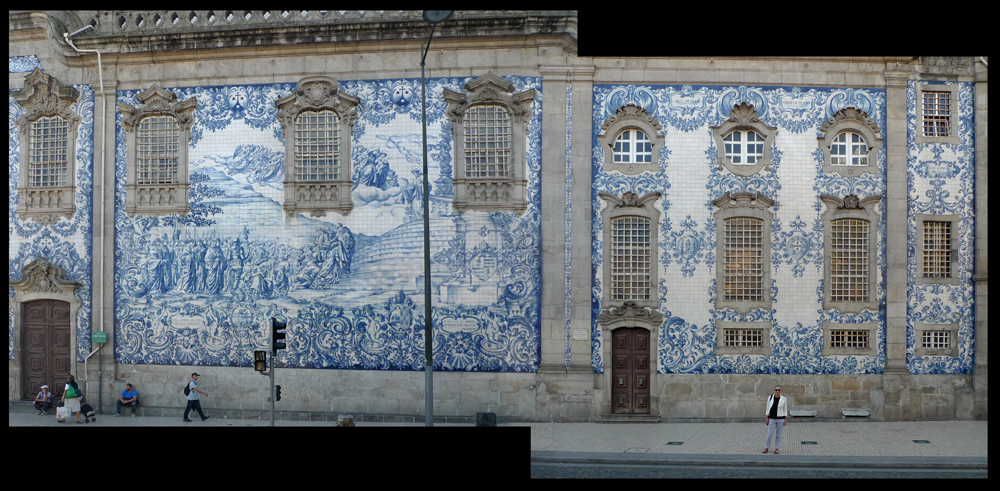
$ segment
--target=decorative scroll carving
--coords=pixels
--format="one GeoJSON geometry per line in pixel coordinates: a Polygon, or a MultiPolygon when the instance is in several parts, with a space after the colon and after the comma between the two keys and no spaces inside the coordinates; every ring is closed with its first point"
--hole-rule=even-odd
{"type": "Polygon", "coordinates": [[[664,320],[664,315],[658,310],[648,307],[640,307],[633,301],[625,301],[621,307],[613,307],[601,312],[598,318],[600,324],[610,329],[626,326],[633,326],[639,324],[643,324],[654,327],[661,325],[664,320]]]}
{"type": "Polygon", "coordinates": [[[81,283],[75,281],[67,280],[63,269],[43,258],[37,258],[22,269],[22,279],[17,281],[10,281],[8,285],[19,293],[49,293],[66,296],[72,296],[74,291],[82,287],[81,283]]]}
{"type": "Polygon", "coordinates": [[[822,124],[819,129],[820,133],[825,133],[831,128],[842,122],[851,121],[866,125],[877,135],[880,133],[880,128],[877,123],[864,112],[852,107],[846,107],[836,113],[822,124]]]}
{"type": "Polygon", "coordinates": [[[728,192],[721,197],[713,201],[713,204],[722,210],[738,208],[746,208],[764,210],[769,210],[774,203],[774,201],[768,198],[759,192],[753,193],[738,193],[732,194],[728,192]]]}

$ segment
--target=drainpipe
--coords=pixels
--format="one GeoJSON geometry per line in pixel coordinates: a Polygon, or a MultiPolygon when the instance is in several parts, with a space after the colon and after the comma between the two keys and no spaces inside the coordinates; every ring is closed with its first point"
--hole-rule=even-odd
{"type": "MultiPolygon", "coordinates": [[[[107,95],[104,88],[101,54],[98,50],[78,49],[70,39],[81,34],[95,30],[91,24],[71,33],[63,33],[63,37],[72,48],[79,53],[89,52],[96,53],[98,61],[98,70],[100,86],[100,91],[102,98],[102,127],[100,171],[100,178],[102,182],[102,189],[99,212],[101,216],[100,265],[100,320],[98,326],[100,331],[104,331],[105,315],[104,303],[105,299],[104,279],[105,275],[105,203],[106,185],[104,181],[106,168],[106,137],[107,121],[106,117],[107,101],[107,95]]],[[[85,358],[85,379],[89,388],[89,371],[86,370],[87,362],[94,352],[98,352],[99,356],[98,412],[102,413],[102,393],[101,386],[103,382],[103,368],[101,348],[97,348],[85,358]]]]}

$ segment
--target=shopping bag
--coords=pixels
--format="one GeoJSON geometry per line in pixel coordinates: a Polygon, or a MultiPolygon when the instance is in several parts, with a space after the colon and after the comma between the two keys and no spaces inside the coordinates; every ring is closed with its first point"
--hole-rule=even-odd
{"type": "Polygon", "coordinates": [[[70,408],[63,406],[57,408],[57,421],[63,421],[70,416],[71,413],[70,408]]]}

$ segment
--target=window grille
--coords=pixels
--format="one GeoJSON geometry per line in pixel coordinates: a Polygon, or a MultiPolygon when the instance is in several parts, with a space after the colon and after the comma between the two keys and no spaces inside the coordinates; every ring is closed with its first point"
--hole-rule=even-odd
{"type": "Polygon", "coordinates": [[[950,331],[922,331],[922,343],[924,349],[950,349],[950,331]]]}
{"type": "Polygon", "coordinates": [[[831,220],[831,263],[830,267],[831,285],[831,302],[869,302],[869,254],[869,222],[865,220],[850,218],[831,220]]]}
{"type": "Polygon", "coordinates": [[[179,129],[175,118],[171,116],[149,116],[140,121],[137,135],[136,168],[136,173],[137,184],[175,184],[179,182],[178,175],[179,149],[179,129]]]}
{"type": "Polygon", "coordinates": [[[724,240],[725,252],[724,275],[724,301],[761,301],[763,296],[762,288],[763,268],[763,220],[751,217],[732,217],[724,220],[724,240]]]}
{"type": "Polygon", "coordinates": [[[869,332],[866,330],[833,330],[829,332],[831,337],[830,344],[830,348],[868,348],[869,344],[869,332]]]}
{"type": "Polygon", "coordinates": [[[651,264],[650,219],[637,216],[620,216],[612,219],[612,300],[648,300],[650,296],[650,270],[651,264]]]}
{"type": "Polygon", "coordinates": [[[842,132],[835,137],[830,149],[831,159],[831,165],[868,166],[868,147],[864,139],[860,134],[852,132],[842,132]]]}
{"type": "Polygon", "coordinates": [[[652,163],[652,144],[649,138],[644,132],[634,129],[629,129],[624,131],[616,138],[613,150],[614,159],[614,163],[652,163]]]}
{"type": "Polygon", "coordinates": [[[730,133],[723,138],[725,145],[725,156],[729,158],[733,164],[744,165],[754,165],[757,161],[763,157],[765,137],[751,130],[738,130],[730,133]]]}
{"type": "Polygon", "coordinates": [[[339,118],[332,110],[303,112],[295,118],[295,168],[296,180],[303,181],[333,181],[340,180],[341,167],[340,156],[340,130],[339,118]]]}
{"type": "Polygon", "coordinates": [[[724,346],[729,347],[763,347],[763,329],[724,329],[724,346]]]}
{"type": "Polygon", "coordinates": [[[950,136],[951,92],[940,92],[924,91],[922,95],[923,137],[946,137],[950,136]]]}
{"type": "Polygon", "coordinates": [[[40,118],[31,123],[30,132],[30,154],[28,182],[29,187],[52,187],[67,186],[69,174],[68,165],[68,122],[60,117],[55,116],[40,118]]]}
{"type": "Polygon", "coordinates": [[[465,178],[505,178],[510,177],[512,130],[510,118],[506,109],[499,105],[477,105],[469,108],[465,114],[465,178]]]}
{"type": "Polygon", "coordinates": [[[923,278],[951,278],[951,257],[952,223],[948,221],[923,221],[923,278]]]}

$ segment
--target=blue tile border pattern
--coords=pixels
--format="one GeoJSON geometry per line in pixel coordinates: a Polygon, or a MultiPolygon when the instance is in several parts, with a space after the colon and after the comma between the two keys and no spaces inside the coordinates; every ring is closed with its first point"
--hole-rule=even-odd
{"type": "MultiPolygon", "coordinates": [[[[886,91],[874,88],[682,86],[594,84],[592,221],[593,225],[592,356],[595,373],[604,373],[601,332],[597,318],[602,309],[603,234],[598,191],[620,195],[628,191],[641,195],[655,190],[664,194],[656,205],[661,211],[659,253],[659,310],[665,317],[657,344],[658,373],[783,373],[868,374],[881,373],[885,363],[886,235],[885,198],[878,203],[877,280],[878,310],[864,310],[856,314],[823,309],[823,227],[819,194],[870,196],[886,194],[886,141],[877,152],[878,173],[849,178],[822,171],[822,153],[818,144],[819,126],[841,109],[851,106],[866,112],[885,131],[886,91]],[[730,309],[714,309],[716,248],[713,200],[728,192],[759,192],[773,200],[771,308],[752,310],[743,316],[730,309]],[[631,176],[604,170],[597,137],[601,124],[626,103],[642,107],[661,122],[666,141],[658,157],[659,170],[631,176]],[[743,101],[753,104],[765,125],[778,127],[769,169],[741,178],[718,168],[711,127],[720,124],[732,108],[743,101]],[[716,320],[771,323],[771,355],[715,355],[716,320]],[[876,323],[876,356],[822,356],[822,323],[876,323]]],[[[912,83],[908,95],[910,234],[908,285],[908,363],[912,373],[971,373],[973,340],[972,303],[972,120],[971,84],[962,84],[958,124],[963,143],[955,148],[942,144],[917,146],[913,144],[915,106],[912,83]],[[914,213],[941,208],[960,215],[960,286],[914,286],[914,213]],[[913,357],[914,321],[931,322],[959,322],[959,357],[913,357]],[[955,169],[946,176],[929,176],[921,161],[947,162],[933,167],[955,169]]]]}
{"type": "MultiPolygon", "coordinates": [[[[253,349],[266,349],[271,316],[288,321],[289,347],[277,357],[287,367],[390,370],[422,370],[424,361],[423,227],[420,200],[422,176],[420,79],[341,81],[341,90],[361,99],[352,142],[354,208],[348,216],[283,218],[284,141],[273,101],[294,91],[295,81],[257,85],[165,88],[184,100],[197,96],[198,103],[190,148],[191,212],[185,217],[125,216],[125,134],[118,113],[116,159],[115,355],[118,363],[251,366],[253,349]]],[[[504,77],[520,91],[535,88],[526,153],[528,210],[523,213],[468,211],[458,216],[451,207],[452,136],[441,89],[460,90],[474,77],[428,79],[428,140],[435,370],[535,372],[540,360],[540,236],[541,82],[539,77],[504,77]]],[[[118,91],[118,103],[134,104],[138,90],[118,91]]]]}

